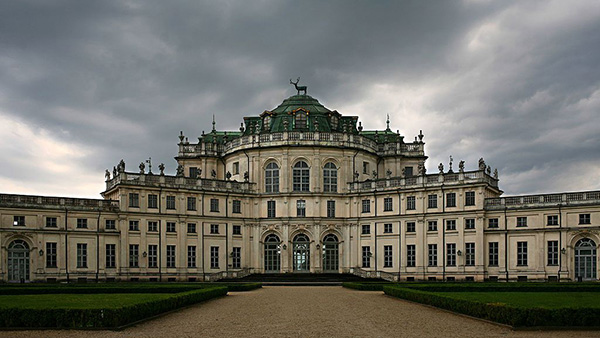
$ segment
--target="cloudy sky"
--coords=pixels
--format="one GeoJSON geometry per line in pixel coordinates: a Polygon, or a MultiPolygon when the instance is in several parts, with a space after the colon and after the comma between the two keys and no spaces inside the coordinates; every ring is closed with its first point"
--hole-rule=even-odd
{"type": "Polygon", "coordinates": [[[428,172],[434,172],[441,161],[447,164],[449,155],[466,161],[466,169],[475,169],[480,156],[499,171],[504,195],[600,189],[600,1],[537,1],[295,1],[23,1],[1,1],[0,7],[0,193],[12,193],[98,197],[104,186],[104,168],[112,168],[122,157],[131,169],[150,156],[155,164],[165,162],[168,174],[174,172],[179,130],[192,139],[211,128],[211,116],[216,115],[218,129],[237,130],[243,116],[257,115],[295,93],[288,78],[301,76],[308,93],[344,115],[358,115],[366,129],[385,128],[386,113],[391,116],[391,126],[412,141],[422,128],[425,135],[428,172]]]}

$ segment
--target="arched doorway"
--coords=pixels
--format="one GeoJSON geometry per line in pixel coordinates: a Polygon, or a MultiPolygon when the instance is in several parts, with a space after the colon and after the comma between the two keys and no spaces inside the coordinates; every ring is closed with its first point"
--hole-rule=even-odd
{"type": "Polygon", "coordinates": [[[329,234],[324,237],[323,242],[323,268],[324,272],[339,272],[339,242],[337,237],[333,234],[329,234]]]}
{"type": "Polygon", "coordinates": [[[281,265],[281,242],[278,236],[273,234],[269,234],[265,239],[264,244],[264,267],[266,273],[279,273],[281,265]]]}
{"type": "Polygon", "coordinates": [[[310,272],[310,242],[308,237],[304,234],[299,234],[294,237],[293,242],[293,270],[296,272],[310,272]]]}
{"type": "Polygon", "coordinates": [[[29,259],[29,246],[25,241],[21,240],[15,240],[9,244],[8,249],[8,280],[12,282],[24,282],[29,280],[29,268],[30,264],[29,259]]]}
{"type": "Polygon", "coordinates": [[[596,243],[592,240],[588,238],[583,238],[578,241],[575,246],[575,276],[577,280],[593,280],[597,279],[597,274],[596,270],[597,262],[596,243]]]}

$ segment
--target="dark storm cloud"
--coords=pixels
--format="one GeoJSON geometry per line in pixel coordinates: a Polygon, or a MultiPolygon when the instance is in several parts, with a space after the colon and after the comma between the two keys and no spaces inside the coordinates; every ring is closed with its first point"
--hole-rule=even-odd
{"type": "MultiPolygon", "coordinates": [[[[55,2],[17,1],[0,3],[0,114],[54,141],[77,148],[63,151],[82,155],[73,160],[72,167],[96,174],[101,185],[103,167],[112,167],[122,156],[131,168],[150,155],[156,163],[164,161],[173,173],[178,130],[184,130],[191,141],[210,128],[213,113],[220,129],[237,130],[243,116],[256,115],[275,106],[294,92],[287,82],[290,77],[302,76],[302,82],[308,85],[309,93],[343,114],[362,116],[366,128],[382,128],[386,113],[409,141],[422,128],[426,133],[430,172],[450,154],[467,160],[472,168],[481,155],[500,169],[503,187],[509,194],[568,189],[599,188],[600,142],[593,124],[598,124],[600,43],[598,34],[600,10],[595,2],[550,2],[424,1],[384,2],[313,1],[293,2],[265,1],[172,2],[150,1],[55,2]],[[568,173],[583,177],[560,181],[568,173]]],[[[56,168],[53,175],[38,175],[39,167],[21,163],[2,168],[0,178],[14,182],[16,189],[27,184],[27,176],[59,183],[66,173],[56,168]]],[[[37,153],[28,156],[3,146],[3,157],[21,156],[24,162],[36,160],[37,153]]],[[[24,142],[18,136],[2,135],[2,142],[24,142]]],[[[74,194],[94,195],[96,191],[76,190],[74,194]]]]}

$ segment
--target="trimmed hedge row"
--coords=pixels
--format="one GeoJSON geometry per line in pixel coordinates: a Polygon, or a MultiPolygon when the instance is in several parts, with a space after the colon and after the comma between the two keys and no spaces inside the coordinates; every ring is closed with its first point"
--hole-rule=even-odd
{"type": "Polygon", "coordinates": [[[386,286],[383,291],[388,295],[420,303],[425,304],[460,313],[517,327],[543,327],[576,326],[580,327],[591,326],[599,326],[598,318],[600,318],[600,309],[594,308],[563,308],[555,309],[533,308],[527,308],[511,306],[501,303],[487,303],[458,299],[452,297],[414,289],[395,286],[386,286]]]}
{"type": "Polygon", "coordinates": [[[424,291],[437,292],[600,292],[600,284],[580,283],[428,283],[389,283],[350,282],[341,284],[345,287],[359,290],[372,291],[383,291],[383,286],[396,286],[424,291]]]}
{"type": "Polygon", "coordinates": [[[4,288],[0,286],[0,295],[24,295],[47,294],[90,294],[105,293],[109,294],[120,293],[177,293],[219,286],[223,286],[227,287],[229,291],[249,291],[263,286],[259,283],[199,283],[197,284],[154,284],[133,285],[121,284],[106,284],[100,285],[98,284],[83,286],[68,284],[61,285],[25,286],[21,286],[17,287],[13,286],[4,288]]]}
{"type": "Polygon", "coordinates": [[[24,309],[14,308],[0,309],[0,327],[73,328],[115,328],[166,312],[203,301],[226,295],[228,291],[227,287],[213,287],[198,289],[177,294],[169,298],[111,309],[24,309]]]}
{"type": "Polygon", "coordinates": [[[386,283],[384,282],[376,283],[371,283],[351,282],[342,283],[342,287],[349,288],[364,291],[383,291],[384,286],[390,286],[394,284],[390,283],[386,283]]]}
{"type": "Polygon", "coordinates": [[[262,288],[262,284],[260,283],[215,283],[215,285],[224,286],[226,286],[230,292],[239,292],[255,290],[255,289],[262,288]]]}

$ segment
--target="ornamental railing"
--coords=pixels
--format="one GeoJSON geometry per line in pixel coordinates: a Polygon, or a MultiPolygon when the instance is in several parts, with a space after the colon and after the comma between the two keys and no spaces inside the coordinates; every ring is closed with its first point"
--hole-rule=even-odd
{"type": "Polygon", "coordinates": [[[591,191],[587,192],[578,192],[551,194],[528,195],[493,198],[485,198],[485,209],[490,210],[516,209],[523,208],[531,208],[547,206],[556,206],[561,205],[566,206],[596,204],[600,204],[600,191],[591,191]]]}
{"type": "Polygon", "coordinates": [[[67,207],[72,208],[89,209],[118,210],[119,206],[118,201],[113,200],[95,199],[60,197],[55,197],[9,194],[0,194],[0,206],[17,206],[22,207],[24,206],[58,208],[62,209],[67,207]]]}
{"type": "Polygon", "coordinates": [[[405,189],[423,187],[431,187],[445,185],[470,184],[475,183],[485,183],[496,188],[498,187],[498,179],[491,176],[482,170],[475,171],[454,173],[447,173],[433,174],[421,176],[400,177],[396,177],[381,179],[370,180],[359,182],[349,182],[349,192],[365,192],[377,190],[394,189],[405,189]]]}
{"type": "Polygon", "coordinates": [[[131,185],[149,187],[174,188],[181,188],[193,190],[201,190],[245,193],[254,191],[255,183],[247,182],[239,182],[235,181],[185,177],[164,175],[143,174],[139,173],[121,172],[106,182],[106,191],[120,184],[127,185],[131,185]]]}
{"type": "Polygon", "coordinates": [[[202,155],[219,156],[225,155],[239,150],[253,148],[293,145],[325,146],[348,147],[360,149],[371,152],[376,153],[381,156],[397,155],[410,156],[424,156],[424,143],[420,142],[411,143],[395,142],[380,144],[364,136],[348,133],[303,132],[292,131],[288,132],[284,132],[264,134],[248,135],[239,137],[221,144],[205,142],[201,142],[197,144],[179,143],[179,157],[194,157],[202,155]]]}

